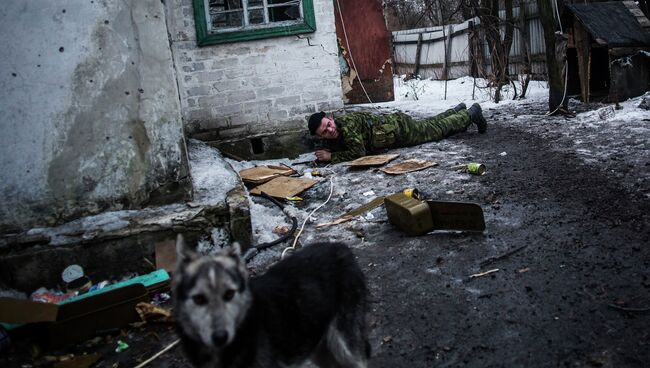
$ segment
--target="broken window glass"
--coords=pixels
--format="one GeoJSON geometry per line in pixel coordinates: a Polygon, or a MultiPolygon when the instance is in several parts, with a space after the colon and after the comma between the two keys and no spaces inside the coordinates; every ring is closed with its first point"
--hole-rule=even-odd
{"type": "Polygon", "coordinates": [[[302,0],[206,0],[208,3],[208,11],[211,21],[210,23],[211,27],[210,32],[215,33],[232,28],[269,25],[272,23],[290,21],[302,21],[301,8],[302,0]],[[243,16],[247,13],[247,17],[243,16]]]}
{"type": "Polygon", "coordinates": [[[229,42],[311,32],[315,31],[316,27],[313,6],[313,0],[192,0],[194,5],[197,31],[197,41],[201,46],[216,43],[229,42]]]}

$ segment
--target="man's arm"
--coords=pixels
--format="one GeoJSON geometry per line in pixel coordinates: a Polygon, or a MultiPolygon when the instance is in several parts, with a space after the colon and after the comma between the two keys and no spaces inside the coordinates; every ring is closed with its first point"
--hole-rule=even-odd
{"type": "Polygon", "coordinates": [[[363,137],[364,133],[364,126],[360,124],[365,124],[362,120],[356,119],[346,119],[342,125],[340,133],[341,133],[346,150],[337,152],[331,152],[331,163],[337,163],[354,160],[355,159],[366,155],[366,150],[363,137]]]}

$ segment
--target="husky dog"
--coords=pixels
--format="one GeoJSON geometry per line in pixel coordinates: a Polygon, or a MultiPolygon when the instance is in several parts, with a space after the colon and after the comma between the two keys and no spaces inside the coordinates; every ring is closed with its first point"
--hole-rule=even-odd
{"type": "Polygon", "coordinates": [[[367,291],[364,276],[348,247],[339,243],[319,243],[308,246],[270,267],[265,274],[249,279],[245,265],[240,256],[237,243],[214,256],[200,256],[185,246],[183,238],[178,236],[179,261],[173,284],[174,311],[180,337],[187,356],[196,367],[283,367],[300,364],[310,358],[318,367],[366,367],[371,352],[367,336],[366,315],[367,291]]]}

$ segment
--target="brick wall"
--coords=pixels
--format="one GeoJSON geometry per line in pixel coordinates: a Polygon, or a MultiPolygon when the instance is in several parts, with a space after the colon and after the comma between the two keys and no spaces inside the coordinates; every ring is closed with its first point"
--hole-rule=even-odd
{"type": "Polygon", "coordinates": [[[173,55],[177,74],[182,112],[186,133],[190,136],[210,141],[224,140],[260,134],[305,129],[305,117],[316,111],[337,109],[343,107],[334,18],[333,2],[329,0],[314,0],[317,30],[313,33],[201,47],[196,45],[192,0],[167,0],[167,17],[173,55]]]}

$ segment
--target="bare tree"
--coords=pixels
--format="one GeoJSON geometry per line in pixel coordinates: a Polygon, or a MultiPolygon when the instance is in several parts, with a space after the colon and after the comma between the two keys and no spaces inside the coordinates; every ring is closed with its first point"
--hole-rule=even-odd
{"type": "MultiPolygon", "coordinates": [[[[491,65],[492,73],[490,77],[492,86],[495,88],[494,101],[498,103],[501,99],[501,90],[503,86],[509,84],[509,77],[508,73],[509,61],[509,55],[512,44],[514,31],[513,14],[513,0],[480,0],[479,6],[475,6],[476,14],[480,19],[482,28],[485,33],[490,53],[491,65]],[[504,3],[505,19],[501,20],[499,16],[499,4],[504,3]],[[501,27],[503,23],[505,30],[503,38],[501,38],[501,27]]],[[[476,4],[477,0],[471,0],[476,4]]]]}
{"type": "MultiPolygon", "coordinates": [[[[559,23],[556,18],[557,13],[560,13],[560,9],[556,10],[551,2],[547,0],[537,0],[540,15],[540,19],[544,30],[544,34],[546,50],[546,60],[549,89],[549,111],[553,112],[562,110],[566,111],[567,103],[564,98],[564,91],[565,57],[563,50],[566,41],[558,31],[558,27],[559,23]]],[[[558,0],[559,6],[563,6],[563,0],[558,0]]]]}

